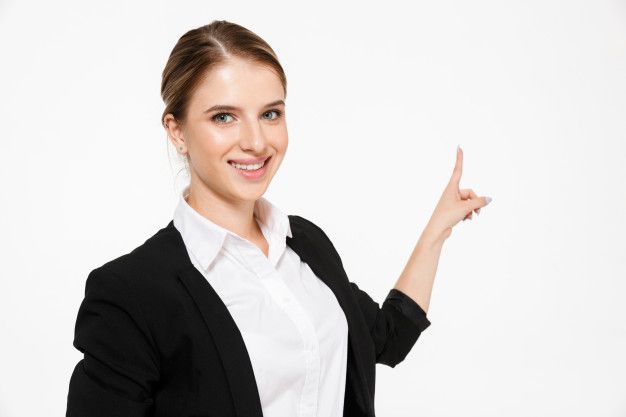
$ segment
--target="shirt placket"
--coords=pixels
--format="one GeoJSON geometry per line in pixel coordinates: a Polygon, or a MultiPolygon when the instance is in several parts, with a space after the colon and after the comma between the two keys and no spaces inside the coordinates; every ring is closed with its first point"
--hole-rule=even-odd
{"type": "Polygon", "coordinates": [[[305,380],[300,400],[298,416],[303,417],[316,417],[321,363],[320,348],[315,327],[310,317],[299,302],[294,294],[288,287],[274,266],[264,255],[259,248],[248,242],[240,241],[235,246],[236,255],[243,264],[256,275],[276,304],[280,306],[299,331],[303,344],[303,351],[305,358],[305,380]]]}

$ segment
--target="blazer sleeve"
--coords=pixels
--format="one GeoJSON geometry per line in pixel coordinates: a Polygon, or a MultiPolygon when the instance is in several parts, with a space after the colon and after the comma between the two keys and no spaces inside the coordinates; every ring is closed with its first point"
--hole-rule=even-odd
{"type": "Polygon", "coordinates": [[[134,417],[147,416],[153,401],[151,393],[154,385],[159,379],[158,357],[145,320],[136,299],[130,295],[126,283],[118,276],[99,267],[89,273],[85,286],[85,295],[78,312],[75,329],[74,347],[84,354],[84,358],[77,363],[70,378],[67,405],[66,417],[90,417],[119,416],[134,417]]]}
{"type": "Polygon", "coordinates": [[[410,297],[404,293],[394,288],[391,289],[381,307],[364,291],[360,289],[356,283],[350,281],[350,285],[362,311],[374,342],[376,355],[376,363],[384,364],[393,368],[405,359],[422,332],[431,324],[424,310],[410,297]]]}
{"type": "MultiPolygon", "coordinates": [[[[405,359],[421,334],[431,323],[422,307],[402,291],[392,288],[381,306],[374,300],[354,282],[349,281],[349,284],[362,312],[375,345],[376,363],[381,363],[393,368],[405,359]]],[[[326,234],[319,226],[314,225],[322,234],[331,252],[335,259],[343,269],[341,258],[331,241],[326,234]]]]}

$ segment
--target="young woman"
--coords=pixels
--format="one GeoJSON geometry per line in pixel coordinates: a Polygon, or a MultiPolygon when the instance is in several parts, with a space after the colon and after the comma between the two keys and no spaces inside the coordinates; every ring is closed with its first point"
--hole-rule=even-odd
{"type": "Polygon", "coordinates": [[[85,293],[76,321],[74,346],[84,354],[74,369],[69,386],[67,409],[68,417],[123,416],[206,416],[305,417],[374,416],[375,364],[380,363],[394,367],[405,358],[423,330],[431,324],[426,316],[440,251],[453,226],[487,204],[490,198],[479,197],[470,189],[459,189],[463,154],[459,148],[453,175],[401,275],[381,306],[346,276],[341,259],[327,235],[316,224],[300,216],[286,214],[262,196],[282,162],[289,144],[285,114],[286,77],[272,48],[255,34],[235,23],[216,21],[184,34],[173,49],[163,73],[161,89],[166,108],[161,119],[170,139],[188,166],[190,181],[181,194],[172,220],[135,249],[92,270],[87,277],[85,293]]]}

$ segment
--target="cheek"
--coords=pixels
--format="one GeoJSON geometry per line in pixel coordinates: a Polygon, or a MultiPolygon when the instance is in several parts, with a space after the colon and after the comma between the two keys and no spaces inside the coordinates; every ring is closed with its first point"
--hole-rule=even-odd
{"type": "Polygon", "coordinates": [[[274,146],[279,152],[285,152],[288,147],[288,134],[286,128],[279,132],[275,135],[274,146]]]}
{"type": "Polygon", "coordinates": [[[197,149],[198,157],[210,164],[221,162],[226,162],[222,160],[232,147],[234,142],[230,135],[222,132],[211,132],[199,137],[197,149]]]}
{"type": "Polygon", "coordinates": [[[275,157],[274,166],[274,171],[278,170],[284,159],[286,155],[288,146],[288,140],[287,136],[283,136],[285,137],[281,139],[274,142],[273,146],[276,150],[277,154],[275,157]]]}
{"type": "Polygon", "coordinates": [[[196,145],[194,149],[190,150],[191,160],[191,165],[198,176],[206,183],[211,183],[215,181],[221,182],[223,177],[226,173],[227,166],[225,160],[225,149],[221,142],[205,136],[203,139],[196,141],[196,145]]]}

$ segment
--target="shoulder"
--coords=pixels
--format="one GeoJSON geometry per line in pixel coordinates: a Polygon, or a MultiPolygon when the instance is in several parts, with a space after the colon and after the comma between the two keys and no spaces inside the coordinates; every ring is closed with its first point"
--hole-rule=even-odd
{"type": "Polygon", "coordinates": [[[89,332],[87,319],[90,315],[102,317],[106,321],[123,320],[130,321],[157,344],[166,343],[162,337],[164,330],[163,323],[174,323],[167,332],[167,340],[174,340],[175,331],[185,329],[185,321],[180,321],[188,310],[188,293],[180,282],[179,275],[190,268],[194,268],[190,260],[182,238],[171,223],[157,231],[143,242],[128,252],[106,262],[90,271],[84,284],[84,298],[80,307],[78,320],[83,324],[84,331],[89,332]]]}
{"type": "Polygon", "coordinates": [[[328,235],[318,223],[299,215],[289,215],[290,223],[292,227],[292,232],[295,234],[304,234],[314,242],[324,248],[326,252],[331,253],[342,266],[342,262],[340,256],[328,235]]]}
{"type": "Polygon", "coordinates": [[[297,235],[303,234],[317,242],[317,243],[332,244],[328,236],[320,226],[311,220],[299,215],[291,214],[293,215],[288,215],[292,232],[292,234],[297,235]]]}
{"type": "Polygon", "coordinates": [[[141,292],[155,287],[175,284],[178,271],[185,266],[185,258],[186,254],[184,246],[175,228],[171,224],[158,230],[143,242],[128,252],[106,262],[91,271],[87,279],[88,284],[90,280],[97,281],[104,280],[114,276],[116,281],[121,281],[120,285],[127,287],[134,287],[141,292]]]}
{"type": "Polygon", "coordinates": [[[299,231],[310,234],[327,236],[320,226],[319,226],[311,220],[299,215],[292,214],[288,215],[292,229],[295,228],[299,231]]]}

